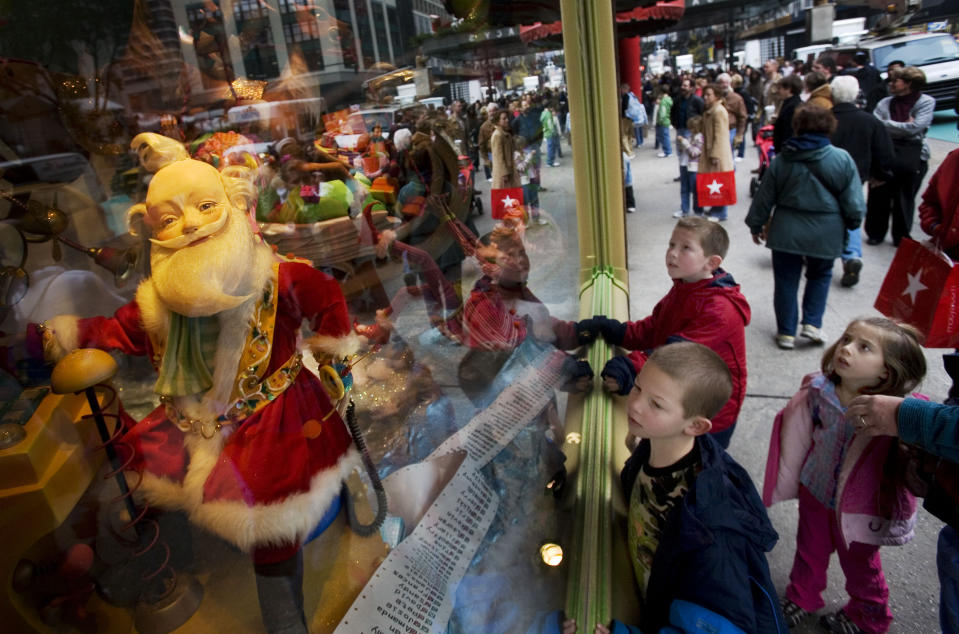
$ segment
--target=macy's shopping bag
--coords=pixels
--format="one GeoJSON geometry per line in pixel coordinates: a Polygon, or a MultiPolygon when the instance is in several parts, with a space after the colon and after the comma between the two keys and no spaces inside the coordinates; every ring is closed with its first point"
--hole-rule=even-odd
{"type": "Polygon", "coordinates": [[[959,348],[959,267],[930,242],[921,243],[907,238],[903,238],[887,273],[874,304],[875,308],[889,318],[912,325],[921,331],[925,337],[924,346],[930,348],[959,348]]]}
{"type": "Polygon", "coordinates": [[[502,219],[510,215],[514,215],[518,214],[521,218],[524,201],[522,186],[513,188],[491,189],[491,217],[494,219],[502,219]]]}
{"type": "Polygon", "coordinates": [[[708,207],[734,205],[737,201],[734,171],[727,172],[698,173],[696,183],[699,207],[708,207]]]}

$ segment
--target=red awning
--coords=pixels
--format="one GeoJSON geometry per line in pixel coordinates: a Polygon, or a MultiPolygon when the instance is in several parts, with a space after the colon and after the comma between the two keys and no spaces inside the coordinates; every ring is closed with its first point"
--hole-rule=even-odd
{"type": "MultiPolygon", "coordinates": [[[[624,11],[616,14],[617,36],[622,37],[630,37],[640,35],[647,35],[664,29],[676,23],[682,18],[685,8],[685,0],[661,0],[654,5],[646,7],[638,7],[628,11],[624,11]]],[[[555,22],[546,24],[538,23],[528,26],[520,26],[520,38],[527,43],[541,39],[561,39],[562,29],[562,22],[555,22]]]]}

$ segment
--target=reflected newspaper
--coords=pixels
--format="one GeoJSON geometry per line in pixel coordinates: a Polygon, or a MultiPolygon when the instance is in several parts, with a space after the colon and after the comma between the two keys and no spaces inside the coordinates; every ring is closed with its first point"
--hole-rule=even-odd
{"type": "Polygon", "coordinates": [[[458,584],[466,572],[496,513],[500,499],[478,471],[508,445],[520,430],[546,407],[562,380],[563,353],[553,350],[542,353],[525,374],[506,388],[493,403],[442,444],[425,460],[392,473],[384,482],[388,491],[402,491],[401,495],[391,495],[391,513],[403,516],[412,533],[390,553],[349,609],[334,634],[437,633],[446,631],[458,584]],[[444,474],[450,479],[423,515],[411,508],[398,512],[393,503],[417,489],[429,491],[444,474]],[[448,474],[453,464],[461,461],[451,478],[448,474]]]}

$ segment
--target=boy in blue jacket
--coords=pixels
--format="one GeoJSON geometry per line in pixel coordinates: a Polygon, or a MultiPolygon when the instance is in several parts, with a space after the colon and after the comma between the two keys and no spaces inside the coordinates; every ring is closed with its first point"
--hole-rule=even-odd
{"type": "MultiPolygon", "coordinates": [[[[640,629],[614,620],[610,627],[595,625],[595,634],[653,632],[686,633],[697,632],[783,634],[789,631],[783,621],[765,555],[779,540],[748,473],[710,437],[711,419],[728,400],[733,386],[729,371],[721,357],[705,346],[690,342],[681,342],[658,348],[645,363],[628,397],[629,432],[640,440],[621,473],[621,482],[628,505],[628,547],[642,605],[640,629]]],[[[563,632],[575,632],[575,622],[566,621],[563,632]]]]}

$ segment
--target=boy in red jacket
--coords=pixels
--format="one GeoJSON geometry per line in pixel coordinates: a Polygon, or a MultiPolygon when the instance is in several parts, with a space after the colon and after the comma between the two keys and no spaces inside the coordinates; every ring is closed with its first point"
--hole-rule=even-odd
{"type": "Polygon", "coordinates": [[[627,356],[612,357],[602,371],[605,389],[627,395],[637,374],[653,350],[663,345],[680,341],[692,341],[705,345],[718,353],[730,370],[733,382],[732,396],[712,421],[711,434],[724,448],[728,447],[746,390],[747,376],[744,328],[749,322],[751,313],[749,305],[732,276],[720,267],[730,245],[728,235],[722,225],[697,217],[686,217],[678,221],[671,236],[665,258],[667,272],[673,280],[673,287],[655,307],[651,315],[642,320],[623,323],[600,315],[580,322],[576,328],[583,338],[601,336],[610,344],[621,346],[631,351],[627,356]]]}

